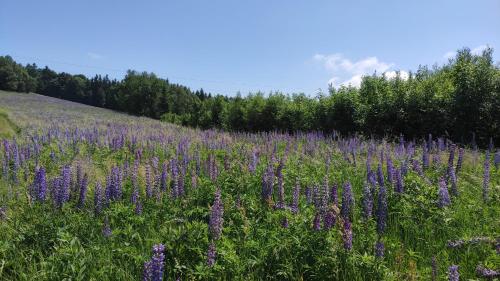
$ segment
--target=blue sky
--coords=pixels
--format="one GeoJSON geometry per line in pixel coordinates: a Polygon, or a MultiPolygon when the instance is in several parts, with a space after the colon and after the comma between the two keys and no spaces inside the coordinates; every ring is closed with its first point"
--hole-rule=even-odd
{"type": "MultiPolygon", "coordinates": [[[[128,69],[153,71],[160,76],[196,89],[201,87],[210,92],[232,95],[239,91],[244,94],[249,92],[279,90],[286,92],[303,92],[313,96],[320,88],[325,91],[329,82],[339,85],[346,83],[356,84],[363,74],[387,72],[389,76],[396,70],[414,70],[421,64],[445,63],[452,52],[464,46],[479,50],[486,45],[500,49],[500,0],[472,1],[453,0],[397,1],[292,1],[264,0],[242,1],[190,1],[42,1],[0,0],[0,55],[10,54],[20,63],[35,62],[41,66],[47,65],[55,70],[89,75],[107,73],[116,78],[122,78],[128,69]]],[[[494,57],[498,61],[499,56],[496,50],[494,57]]]]}

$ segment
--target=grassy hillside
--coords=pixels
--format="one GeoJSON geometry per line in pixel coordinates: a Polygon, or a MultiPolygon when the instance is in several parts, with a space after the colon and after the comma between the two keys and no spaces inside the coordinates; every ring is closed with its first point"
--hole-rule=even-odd
{"type": "Polygon", "coordinates": [[[20,127],[15,139],[10,135],[0,136],[0,280],[161,280],[244,280],[445,280],[457,271],[462,280],[480,280],[487,272],[481,269],[500,270],[500,155],[497,151],[473,150],[440,138],[418,143],[402,139],[398,142],[312,133],[295,135],[272,133],[246,134],[196,130],[34,94],[22,94],[0,91],[0,104],[8,114],[6,122],[20,127]]]}

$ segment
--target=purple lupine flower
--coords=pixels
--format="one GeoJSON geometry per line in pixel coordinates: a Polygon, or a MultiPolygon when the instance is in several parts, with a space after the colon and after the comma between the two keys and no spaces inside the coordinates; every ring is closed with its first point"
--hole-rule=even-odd
{"type": "Polygon", "coordinates": [[[431,262],[431,269],[432,267],[431,276],[431,281],[436,281],[437,279],[438,274],[437,261],[435,256],[433,256],[431,262]]]}
{"type": "Polygon", "coordinates": [[[94,191],[94,211],[96,215],[100,214],[103,206],[102,189],[101,183],[98,181],[96,184],[94,191]]]}
{"type": "Polygon", "coordinates": [[[338,206],[338,187],[336,183],[333,183],[333,184],[330,191],[330,203],[331,203],[336,206],[338,206]]]}
{"type": "Polygon", "coordinates": [[[207,266],[211,267],[215,264],[217,253],[216,251],[216,247],[214,242],[213,239],[209,245],[209,247],[207,253],[207,266]]]}
{"type": "Polygon", "coordinates": [[[298,180],[298,178],[293,192],[292,203],[290,207],[293,214],[294,212],[294,214],[298,213],[299,207],[300,186],[300,184],[298,180]]]}
{"type": "Polygon", "coordinates": [[[458,174],[458,173],[462,167],[464,154],[464,150],[463,148],[459,148],[458,153],[458,157],[456,165],[456,174],[458,174]]]}
{"type": "Polygon", "coordinates": [[[68,165],[64,167],[63,168],[61,176],[62,179],[61,192],[62,202],[67,202],[69,199],[70,195],[71,175],[71,166],[68,165]]]}
{"type": "Polygon", "coordinates": [[[384,186],[384,176],[382,168],[382,166],[379,162],[377,169],[377,181],[380,186],[384,186]]]}
{"type": "Polygon", "coordinates": [[[395,185],[395,192],[399,193],[403,193],[404,191],[404,179],[402,173],[400,169],[396,169],[395,176],[396,180],[395,185]]]}
{"type": "Polygon", "coordinates": [[[342,201],[341,212],[342,218],[347,219],[345,218],[350,218],[354,209],[354,198],[352,193],[352,189],[351,185],[349,181],[348,181],[344,184],[344,188],[342,194],[342,201]]]}
{"type": "Polygon", "coordinates": [[[479,277],[491,279],[495,278],[500,277],[500,271],[496,271],[491,269],[488,269],[482,266],[477,266],[476,271],[477,276],[479,277]]]}
{"type": "Polygon", "coordinates": [[[415,159],[413,159],[411,160],[412,164],[412,168],[419,176],[423,177],[424,175],[422,168],[420,165],[420,163],[415,159]]]}
{"type": "Polygon", "coordinates": [[[387,201],[387,194],[386,190],[384,186],[380,186],[379,188],[377,204],[377,213],[376,211],[377,219],[377,231],[381,236],[384,232],[386,227],[387,221],[387,208],[388,210],[387,201]]]}
{"type": "Polygon", "coordinates": [[[107,205],[109,204],[112,198],[112,184],[111,175],[107,175],[106,178],[105,196],[105,201],[107,205]]]}
{"type": "Polygon", "coordinates": [[[284,196],[285,196],[283,178],[283,172],[282,172],[284,164],[281,160],[278,166],[276,174],[277,174],[278,188],[278,201],[275,207],[279,209],[283,209],[285,207],[284,196]]]}
{"type": "Polygon", "coordinates": [[[483,199],[485,202],[488,201],[489,194],[489,190],[490,172],[490,162],[489,151],[486,151],[484,165],[483,185],[483,189],[482,196],[483,194],[483,199]]]}
{"type": "Polygon", "coordinates": [[[142,213],[142,204],[140,200],[138,200],[135,202],[135,206],[134,210],[136,215],[141,215],[142,213]]]}
{"type": "Polygon", "coordinates": [[[312,194],[313,196],[312,192],[313,192],[311,188],[308,186],[306,186],[305,191],[306,200],[307,204],[313,203],[312,202],[312,194]]]}
{"type": "Polygon", "coordinates": [[[281,225],[283,228],[287,228],[289,227],[289,223],[287,217],[283,217],[281,221],[281,225]]]}
{"type": "Polygon", "coordinates": [[[422,159],[423,167],[424,169],[428,169],[430,165],[429,158],[429,153],[427,148],[425,144],[424,145],[422,149],[422,159]]]}
{"type": "Polygon", "coordinates": [[[223,218],[223,214],[224,210],[223,203],[221,197],[221,191],[218,187],[215,193],[215,198],[213,204],[211,208],[211,212],[209,222],[209,231],[211,235],[212,239],[217,240],[219,239],[222,233],[223,223],[224,219],[223,218]]]}
{"type": "Polygon", "coordinates": [[[459,269],[458,265],[453,265],[449,267],[449,281],[459,281],[459,274],[458,269],[459,269]]]}
{"type": "Polygon", "coordinates": [[[35,181],[34,186],[36,194],[36,199],[41,202],[45,201],[47,189],[46,176],[45,168],[41,167],[36,171],[35,177],[35,181]]]}
{"type": "Polygon", "coordinates": [[[81,182],[83,174],[82,170],[82,166],[80,162],[78,162],[76,168],[76,182],[73,182],[72,189],[72,197],[73,199],[75,195],[76,197],[76,193],[79,192],[79,189],[81,185],[81,182]]]}
{"type": "Polygon", "coordinates": [[[449,175],[451,186],[451,195],[454,196],[458,196],[458,193],[457,180],[454,168],[452,166],[449,171],[449,175]]]}
{"type": "Polygon", "coordinates": [[[274,170],[272,166],[272,164],[269,164],[265,172],[263,173],[262,178],[262,189],[261,196],[263,201],[266,202],[270,202],[272,198],[274,182],[274,170]]]}
{"type": "Polygon", "coordinates": [[[151,280],[154,281],[159,281],[163,280],[164,262],[165,257],[164,254],[165,248],[163,244],[158,244],[153,246],[153,255],[151,259],[151,276],[152,276],[151,280]]]}
{"type": "Polygon", "coordinates": [[[343,231],[343,233],[342,238],[343,236],[344,249],[348,251],[352,250],[352,244],[353,240],[352,227],[351,223],[348,218],[347,220],[344,220],[343,231]]]}
{"type": "Polygon", "coordinates": [[[324,229],[328,230],[332,228],[334,225],[336,221],[335,215],[334,215],[333,211],[329,210],[327,210],[323,218],[323,225],[324,229]]]}
{"type": "Polygon", "coordinates": [[[379,240],[378,240],[375,245],[375,256],[378,258],[382,258],[384,257],[385,247],[383,242],[379,240]]]}
{"type": "Polygon", "coordinates": [[[107,216],[104,220],[104,222],[102,232],[104,237],[109,238],[112,234],[108,217],[107,216]]]}
{"type": "Polygon", "coordinates": [[[313,230],[317,231],[321,230],[321,216],[319,212],[316,212],[316,213],[313,220],[313,230]]]}
{"type": "Polygon", "coordinates": [[[436,151],[435,155],[434,153],[432,157],[432,162],[433,166],[438,167],[441,165],[441,154],[440,156],[439,151],[436,151]]]}
{"type": "Polygon", "coordinates": [[[164,254],[165,248],[163,244],[158,244],[153,246],[153,253],[152,258],[144,263],[143,276],[143,281],[159,281],[163,280],[164,264],[164,260],[165,258],[164,254]]]}
{"type": "Polygon", "coordinates": [[[161,181],[160,188],[161,186],[161,191],[166,191],[167,187],[167,176],[168,178],[167,164],[165,161],[162,165],[161,181]]]}
{"type": "Polygon", "coordinates": [[[87,189],[88,181],[88,177],[86,173],[83,177],[80,188],[80,192],[79,196],[78,207],[81,208],[84,206],[86,198],[87,189]]]}
{"type": "Polygon", "coordinates": [[[443,208],[451,204],[451,202],[449,196],[448,189],[446,183],[446,182],[442,176],[439,181],[439,190],[438,195],[439,197],[438,202],[438,206],[439,208],[443,208]]]}
{"type": "Polygon", "coordinates": [[[363,211],[363,217],[366,221],[367,220],[372,216],[373,202],[373,196],[370,188],[368,184],[369,183],[365,183],[363,187],[362,203],[363,211]]]}

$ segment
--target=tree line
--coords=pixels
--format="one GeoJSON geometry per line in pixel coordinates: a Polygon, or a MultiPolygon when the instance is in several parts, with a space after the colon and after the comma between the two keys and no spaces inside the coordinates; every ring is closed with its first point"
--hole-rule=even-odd
{"type": "Polygon", "coordinates": [[[376,73],[363,77],[360,87],[344,86],[338,88],[330,87],[327,93],[318,93],[313,98],[302,93],[290,94],[275,92],[266,95],[261,92],[230,97],[208,93],[202,89],[194,91],[187,87],[158,77],[154,73],[129,71],[122,80],[111,79],[107,76],[96,75],[90,78],[80,74],[58,73],[47,67],[40,68],[35,64],[20,65],[8,56],[0,56],[0,89],[21,92],[35,92],[40,94],[124,112],[135,115],[145,116],[183,125],[202,128],[220,128],[225,130],[254,132],[263,131],[322,131],[328,133],[335,130],[343,134],[361,133],[368,136],[383,137],[397,137],[402,134],[408,138],[424,138],[428,134],[443,136],[458,142],[486,145],[492,137],[497,144],[500,140],[500,66],[493,61],[493,51],[490,47],[478,55],[472,54],[469,48],[463,48],[443,66],[421,66],[405,79],[399,74],[393,79],[376,73]]]}

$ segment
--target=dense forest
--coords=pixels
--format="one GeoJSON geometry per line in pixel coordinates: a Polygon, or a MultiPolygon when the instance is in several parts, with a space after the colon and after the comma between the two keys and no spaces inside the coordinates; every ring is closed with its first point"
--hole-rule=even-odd
{"type": "Polygon", "coordinates": [[[201,89],[194,91],[183,85],[175,84],[152,73],[129,71],[121,81],[98,75],[91,78],[81,75],[72,75],[64,72],[58,73],[47,67],[41,68],[34,64],[21,65],[8,56],[0,56],[0,89],[21,92],[35,92],[40,94],[167,121],[188,126],[203,128],[218,128],[237,131],[316,131],[331,132],[335,130],[345,135],[357,133],[379,137],[397,137],[402,134],[409,138],[424,138],[428,134],[443,136],[458,142],[486,145],[492,142],[500,142],[500,66],[493,61],[493,51],[490,47],[480,55],[475,55],[465,47],[444,65],[431,67],[421,66],[405,80],[399,75],[391,79],[376,73],[364,77],[359,88],[351,87],[330,88],[327,93],[318,93],[314,98],[305,94],[261,93],[251,93],[245,96],[229,97],[207,93],[201,89]]]}

